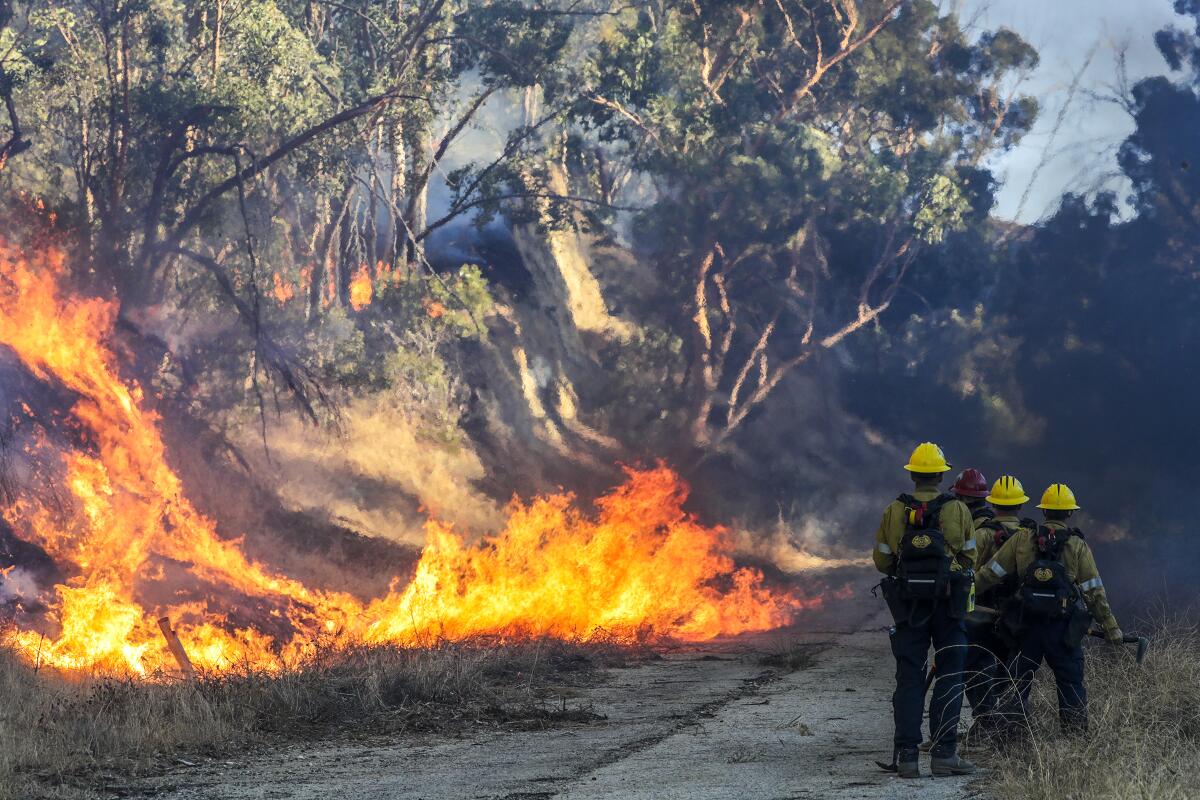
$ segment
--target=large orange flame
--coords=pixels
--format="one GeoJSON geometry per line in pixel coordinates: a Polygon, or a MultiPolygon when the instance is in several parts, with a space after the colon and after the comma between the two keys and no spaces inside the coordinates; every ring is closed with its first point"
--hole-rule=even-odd
{"type": "Polygon", "coordinates": [[[87,446],[64,455],[62,468],[71,503],[46,502],[35,493],[16,500],[3,514],[20,536],[41,546],[73,575],[52,591],[49,636],[26,626],[12,638],[28,658],[62,668],[101,669],[146,675],[173,663],[153,620],[168,614],[196,666],[212,670],[238,664],[270,669],[313,652],[321,643],[362,642],[413,644],[439,637],[455,639],[481,634],[635,638],[652,634],[690,640],[768,629],[789,623],[797,610],[820,601],[767,589],[758,571],[735,568],[726,532],[702,525],[683,511],[687,489],[669,469],[629,470],[626,483],[599,501],[594,519],[573,508],[571,496],[558,495],[512,505],[504,530],[473,546],[443,523],[429,522],[426,546],[412,581],[367,604],[345,593],[314,590],[245,557],[238,541],[219,538],[212,522],[195,510],[166,459],[158,415],[146,405],[139,386],[120,380],[110,345],[116,305],[100,299],[82,299],[65,292],[63,256],[55,251],[27,257],[0,241],[0,342],[12,349],[33,375],[69,389],[76,398],[71,414],[86,433],[87,446]],[[146,599],[146,589],[162,579],[165,564],[185,570],[192,595],[209,597],[164,605],[146,599]]]}
{"type": "Polygon", "coordinates": [[[349,286],[349,302],[353,309],[357,311],[367,307],[372,302],[374,293],[373,280],[367,265],[362,263],[351,279],[349,286]]]}

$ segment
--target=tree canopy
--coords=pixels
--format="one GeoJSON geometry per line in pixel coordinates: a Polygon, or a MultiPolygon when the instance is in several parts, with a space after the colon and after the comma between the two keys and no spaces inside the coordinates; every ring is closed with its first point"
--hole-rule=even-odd
{"type": "MultiPolygon", "coordinates": [[[[972,30],[931,0],[659,0],[634,4],[593,0],[202,0],[53,0],[0,3],[0,173],[11,236],[49,236],[66,247],[80,289],[118,298],[123,329],[141,346],[140,374],[164,396],[213,417],[237,409],[267,414],[291,399],[311,421],[329,421],[339,395],[385,391],[426,409],[444,444],[503,417],[485,405],[488,392],[522,400],[526,415],[511,442],[550,419],[560,448],[597,449],[609,460],[667,452],[695,465],[762,441],[800,437],[786,403],[811,375],[842,391],[847,409],[898,437],[953,421],[975,447],[1002,454],[1065,450],[1102,422],[1143,463],[1150,463],[1148,440],[1188,423],[1183,355],[1195,347],[1195,263],[1200,219],[1198,31],[1166,30],[1156,38],[1171,73],[1139,82],[1122,101],[1136,125],[1117,162],[1132,184],[1129,219],[1114,196],[1066,197],[1054,218],[1032,227],[993,219],[995,157],[1018,145],[1037,119],[1038,103],[1021,90],[1039,55],[1012,30],[972,30]],[[1150,384],[1170,386],[1154,419],[1132,427],[1121,423],[1150,384]],[[580,330],[573,304],[585,294],[608,323],[580,330]],[[605,259],[626,265],[606,275],[598,265],[605,259]]],[[[1179,0],[1179,11],[1200,20],[1195,3],[1179,0]]]]}

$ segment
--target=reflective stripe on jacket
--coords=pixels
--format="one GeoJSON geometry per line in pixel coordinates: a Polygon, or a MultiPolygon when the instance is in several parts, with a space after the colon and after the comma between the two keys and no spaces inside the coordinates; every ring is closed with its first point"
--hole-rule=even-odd
{"type": "Polygon", "coordinates": [[[990,520],[980,520],[975,529],[975,535],[978,552],[976,564],[981,565],[986,564],[996,553],[999,548],[995,545],[994,527],[985,527],[984,523],[991,522],[1000,523],[1012,534],[1021,528],[1019,517],[1008,515],[998,515],[990,520]]]}
{"type": "MultiPolygon", "coordinates": [[[[1106,631],[1117,630],[1119,626],[1111,610],[1093,554],[1085,541],[1077,536],[1071,536],[1062,547],[1061,558],[1069,578],[1077,586],[1094,618],[1106,631]]],[[[987,591],[1009,575],[1023,576],[1031,563],[1037,559],[1036,532],[1022,528],[1010,538],[990,560],[978,571],[976,579],[978,594],[987,591]]],[[[1064,531],[1068,527],[1060,521],[1049,521],[1045,525],[1064,531]]]]}

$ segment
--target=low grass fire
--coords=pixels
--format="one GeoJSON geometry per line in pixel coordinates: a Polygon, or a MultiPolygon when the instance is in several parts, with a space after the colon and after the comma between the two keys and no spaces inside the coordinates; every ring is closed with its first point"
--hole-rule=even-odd
{"type": "MultiPolygon", "coordinates": [[[[168,464],[158,416],[138,385],[121,379],[111,341],[117,306],[107,300],[75,296],[67,290],[62,255],[52,251],[28,257],[6,245],[0,248],[0,340],[36,379],[67,390],[73,402],[67,415],[78,445],[66,451],[36,436],[26,455],[66,490],[19,495],[3,512],[19,537],[44,549],[68,576],[47,592],[45,612],[21,615],[12,639],[28,660],[53,667],[151,675],[176,664],[163,631],[175,630],[197,669],[216,672],[237,665],[266,670],[303,659],[322,647],[356,644],[417,644],[478,636],[640,639],[651,635],[693,640],[782,627],[821,598],[767,587],[760,571],[736,567],[726,531],[703,525],[682,510],[688,489],[668,467],[627,471],[627,480],[598,501],[594,515],[579,510],[568,493],[511,504],[504,529],[478,543],[468,542],[448,525],[432,520],[414,579],[366,603],[346,593],[313,589],[245,556],[238,540],[220,537],[213,523],[193,507],[176,472],[168,464]]],[[[36,426],[29,409],[17,424],[36,426]]]]}

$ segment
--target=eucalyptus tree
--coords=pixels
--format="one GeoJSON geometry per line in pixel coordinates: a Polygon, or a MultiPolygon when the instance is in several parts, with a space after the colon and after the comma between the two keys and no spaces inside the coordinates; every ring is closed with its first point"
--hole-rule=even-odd
{"type": "MultiPolygon", "coordinates": [[[[984,165],[989,154],[1013,145],[1033,122],[1037,103],[1019,93],[1020,75],[1036,64],[1036,53],[1015,34],[1005,30],[972,38],[927,0],[771,0],[736,2],[660,0],[619,9],[607,20],[584,70],[578,111],[579,141],[609,154],[603,167],[616,164],[638,177],[626,183],[646,195],[634,227],[677,300],[673,329],[682,334],[685,368],[674,372],[687,401],[686,436],[700,452],[718,450],[793,369],[871,325],[888,309],[921,248],[938,243],[948,232],[985,218],[991,203],[991,181],[984,165]]],[[[601,193],[614,182],[603,173],[592,182],[601,193]]]]}

